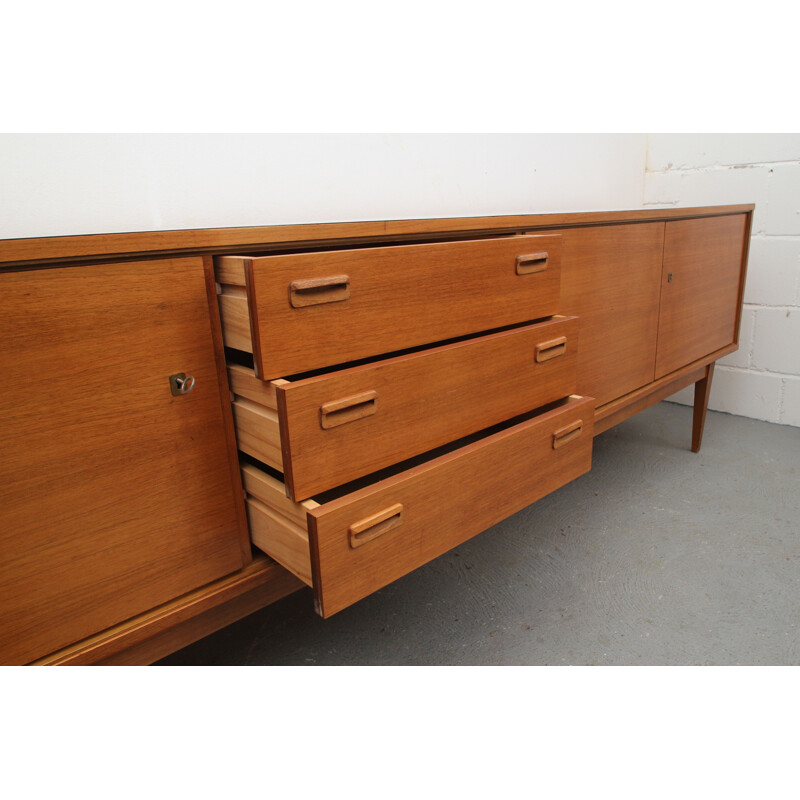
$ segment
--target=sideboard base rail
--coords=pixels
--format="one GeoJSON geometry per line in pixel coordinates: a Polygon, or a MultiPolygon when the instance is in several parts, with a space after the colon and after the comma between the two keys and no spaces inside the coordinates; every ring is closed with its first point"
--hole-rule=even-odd
{"type": "Polygon", "coordinates": [[[643,410],[695,383],[694,415],[691,452],[699,452],[701,444],[705,418],[709,397],[714,365],[716,361],[737,349],[737,344],[732,344],[652,383],[598,408],[595,417],[595,436],[611,428],[643,410]]]}
{"type": "Polygon", "coordinates": [[[140,665],[150,664],[304,587],[297,578],[269,558],[261,555],[243,570],[108,630],[69,648],[64,649],[32,663],[39,665],[140,665]]]}

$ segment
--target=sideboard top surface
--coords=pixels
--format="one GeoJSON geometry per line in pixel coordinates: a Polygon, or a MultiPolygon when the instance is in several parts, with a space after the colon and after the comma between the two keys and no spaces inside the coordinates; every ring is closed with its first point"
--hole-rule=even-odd
{"type": "Polygon", "coordinates": [[[467,235],[477,236],[566,227],[657,221],[753,212],[754,204],[703,207],[642,209],[623,211],[577,212],[519,215],[301,224],[78,235],[36,238],[0,239],[0,267],[7,267],[148,255],[154,256],[245,252],[256,247],[262,252],[284,248],[293,249],[306,245],[336,245],[406,240],[416,238],[444,238],[467,235]]]}

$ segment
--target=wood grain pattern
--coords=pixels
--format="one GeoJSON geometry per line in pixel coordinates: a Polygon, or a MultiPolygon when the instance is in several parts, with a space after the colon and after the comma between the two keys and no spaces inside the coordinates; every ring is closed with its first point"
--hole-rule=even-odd
{"type": "Polygon", "coordinates": [[[600,433],[688,386],[701,380],[706,374],[708,365],[737,350],[737,345],[731,344],[705,357],[690,363],[670,374],[597,408],[595,414],[595,435],[600,433]]]}
{"type": "Polygon", "coordinates": [[[701,379],[705,372],[705,367],[696,365],[679,371],[645,386],[619,399],[604,406],[596,411],[594,432],[597,435],[683,389],[701,379]]]}
{"type": "Polygon", "coordinates": [[[267,505],[276,513],[284,517],[296,526],[304,527],[306,523],[306,512],[320,505],[315,500],[311,499],[298,503],[289,499],[286,495],[282,482],[256,467],[249,464],[241,464],[243,485],[247,494],[267,505]]]}
{"type": "Polygon", "coordinates": [[[56,652],[33,663],[41,665],[146,665],[182,648],[303,587],[297,578],[266,556],[258,555],[242,570],[187,594],[72,646],[56,652]]]}
{"type": "MultiPolygon", "coordinates": [[[[0,302],[5,351],[0,352],[0,406],[5,450],[0,463],[0,552],[5,567],[0,583],[0,654],[13,662],[42,656],[45,663],[145,663],[299,586],[298,580],[275,564],[261,572],[261,562],[222,578],[208,577],[235,570],[251,556],[240,526],[245,506],[236,499],[229,517],[211,499],[232,488],[221,465],[230,454],[230,412],[224,378],[216,371],[223,394],[181,424],[144,400],[134,375],[166,359],[163,341],[177,342],[182,355],[191,355],[207,335],[209,320],[180,266],[190,261],[121,260],[163,254],[214,255],[221,289],[220,307],[228,320],[226,344],[244,350],[253,348],[243,259],[218,254],[261,254],[364,244],[395,244],[513,235],[526,231],[563,234],[566,255],[573,229],[584,285],[570,288],[569,257],[563,266],[564,313],[582,312],[565,299],[571,290],[587,303],[583,316],[597,315],[589,329],[611,331],[611,345],[589,356],[594,337],[583,335],[582,391],[595,387],[602,403],[596,430],[606,428],[689,383],[702,380],[713,361],[736,347],[752,205],[707,208],[418,220],[139,233],[0,241],[0,272],[18,265],[79,264],[80,268],[0,275],[0,289],[14,287],[0,302]],[[660,378],[637,385],[645,349],[635,336],[648,322],[619,316],[616,303],[622,294],[638,309],[643,295],[630,258],[647,260],[644,230],[675,226],[678,261],[703,262],[701,273],[728,272],[716,261],[727,234],[691,234],[695,223],[714,223],[739,235],[735,219],[745,219],[739,251],[738,295],[734,300],[733,334],[726,344],[689,362],[693,350],[677,343],[680,365],[660,378]],[[63,276],[58,289],[42,291],[47,273],[63,276]],[[617,284],[604,303],[605,279],[617,284]],[[120,262],[114,267],[98,265],[99,260],[120,262]],[[184,457],[191,469],[181,473],[184,457]],[[31,524],[34,513],[44,522],[31,524]]],[[[432,537],[437,546],[449,535],[458,537],[458,514],[443,514],[432,537]]],[[[197,402],[199,388],[209,386],[213,359],[206,351],[194,394],[169,403],[197,402]]],[[[307,509],[282,498],[297,514],[284,517],[302,533],[307,509]]],[[[404,523],[358,548],[365,552],[403,531],[404,523]]],[[[256,403],[271,393],[271,407],[277,407],[276,387],[259,381],[256,403]]],[[[392,506],[385,503],[349,520],[351,525],[392,506]]],[[[335,601],[333,584],[326,587],[329,609],[335,601]]],[[[397,316],[410,320],[416,309],[404,309],[397,316]]],[[[427,531],[418,540],[422,559],[427,531]]],[[[724,282],[737,283],[733,268],[724,282]]],[[[715,317],[713,303],[702,314],[715,317]]],[[[262,351],[256,328],[255,350],[262,351]]]]}
{"type": "Polygon", "coordinates": [[[246,281],[243,264],[241,258],[237,257],[232,257],[218,256],[214,261],[215,273],[217,282],[222,285],[245,287],[246,281]]]}
{"type": "Polygon", "coordinates": [[[243,565],[248,565],[252,561],[253,551],[251,546],[245,507],[240,500],[244,495],[238,461],[237,441],[232,409],[221,324],[217,299],[213,259],[207,256],[202,259],[205,279],[207,304],[211,323],[210,330],[212,346],[214,351],[221,412],[222,431],[226,442],[228,467],[234,499],[234,506],[238,521],[240,550],[243,565]]]}
{"type": "MultiPolygon", "coordinates": [[[[232,364],[227,368],[231,392],[233,396],[232,405],[234,417],[236,421],[236,433],[239,450],[249,454],[279,471],[283,471],[283,460],[276,391],[276,387],[286,382],[280,379],[272,382],[259,381],[255,376],[253,370],[239,365],[232,364]]],[[[236,461],[238,466],[238,455],[236,461]]]]}
{"type": "Polygon", "coordinates": [[[0,374],[3,378],[0,400],[3,452],[0,462],[0,551],[4,568],[0,576],[0,661],[20,664],[39,658],[243,567],[237,504],[230,476],[222,406],[202,259],[181,259],[0,275],[0,374]],[[179,370],[196,376],[193,393],[173,398],[167,378],[179,370]]]}
{"type": "Polygon", "coordinates": [[[326,618],[436,557],[589,470],[591,463],[594,399],[574,398],[566,405],[321,506],[308,513],[315,601],[319,612],[326,618]],[[396,505],[402,505],[402,524],[358,548],[349,546],[350,526],[396,505]],[[584,420],[582,435],[555,451],[552,446],[553,433],[578,419],[584,420]]]}
{"type": "Polygon", "coordinates": [[[562,287],[562,313],[578,316],[581,345],[578,362],[578,393],[596,397],[599,406],[653,381],[653,376],[658,328],[659,290],[664,229],[664,223],[643,224],[563,230],[562,287]]]}
{"type": "Polygon", "coordinates": [[[192,254],[263,248],[357,242],[388,238],[396,240],[432,235],[466,235],[564,226],[614,224],[623,221],[640,221],[674,219],[750,212],[755,206],[750,204],[695,208],[641,209],[628,211],[590,212],[428,219],[240,227],[103,234],[0,240],[0,265],[40,261],[137,256],[148,254],[192,254]]]}
{"type": "Polygon", "coordinates": [[[343,302],[349,299],[350,295],[349,276],[344,275],[293,281],[289,284],[290,305],[294,308],[302,308],[307,306],[335,302],[343,302]]]}
{"type": "Polygon", "coordinates": [[[284,463],[281,446],[281,435],[278,414],[270,409],[240,397],[233,397],[233,411],[236,427],[238,446],[240,450],[251,455],[269,466],[282,472],[284,471],[284,463]]]}
{"type": "Polygon", "coordinates": [[[307,585],[312,586],[308,533],[305,527],[295,526],[284,517],[274,514],[269,507],[249,496],[246,501],[247,510],[253,544],[295,575],[307,585]]]}
{"type": "Polygon", "coordinates": [[[692,441],[691,451],[697,453],[701,448],[705,421],[715,366],[714,362],[708,365],[702,379],[695,383],[693,418],[692,441]]]}
{"type": "Polygon", "coordinates": [[[735,335],[734,342],[738,347],[743,309],[749,257],[754,213],[752,210],[745,214],[744,235],[744,242],[741,255],[741,262],[740,281],[734,327],[735,335]]]}
{"type": "Polygon", "coordinates": [[[253,351],[249,303],[244,287],[223,284],[220,288],[219,299],[219,308],[222,325],[224,342],[225,346],[247,352],[253,351]]]}
{"type": "Polygon", "coordinates": [[[737,322],[742,290],[743,253],[747,220],[745,214],[718,218],[690,220],[666,223],[661,290],[659,330],[655,377],[660,378],[688,363],[736,341],[738,336],[737,322]]]}
{"type": "Polygon", "coordinates": [[[551,235],[349,250],[244,259],[253,332],[253,351],[257,376],[263,379],[276,378],[548,316],[558,313],[560,276],[559,236],[551,235]],[[289,301],[289,285],[299,280],[320,279],[345,273],[349,278],[349,300],[294,309],[289,301]],[[547,269],[534,274],[516,275],[516,256],[544,247],[550,252],[547,269]]]}
{"type": "Polygon", "coordinates": [[[319,421],[322,428],[327,429],[354,422],[365,417],[370,416],[377,412],[377,393],[374,389],[360,394],[323,403],[319,408],[319,421]]]}
{"type": "Polygon", "coordinates": [[[235,395],[245,398],[271,409],[277,413],[277,404],[276,387],[287,382],[281,379],[269,382],[261,381],[256,378],[252,369],[236,364],[228,364],[228,376],[231,392],[235,395]]]}
{"type": "Polygon", "coordinates": [[[293,499],[303,499],[567,396],[575,391],[578,350],[577,319],[560,318],[293,382],[276,386],[287,488],[293,499]],[[320,410],[327,402],[364,395],[375,391],[375,413],[326,430],[320,423],[320,410]],[[562,337],[567,341],[562,355],[537,364],[535,356],[537,345],[562,337]]]}
{"type": "Polygon", "coordinates": [[[283,484],[261,470],[245,463],[242,467],[242,477],[247,497],[246,502],[253,544],[310,586],[312,582],[309,543],[306,518],[306,513],[319,505],[311,499],[299,504],[287,498],[283,484]]]}

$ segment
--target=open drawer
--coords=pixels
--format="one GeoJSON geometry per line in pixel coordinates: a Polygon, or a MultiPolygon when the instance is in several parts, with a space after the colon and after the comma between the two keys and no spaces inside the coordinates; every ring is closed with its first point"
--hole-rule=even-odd
{"type": "Polygon", "coordinates": [[[559,317],[550,320],[304,378],[264,382],[257,379],[252,369],[230,364],[229,372],[239,449],[284,474],[287,496],[299,501],[572,394],[576,389],[577,317],[559,317]]]}
{"type": "Polygon", "coordinates": [[[477,534],[591,469],[594,399],[573,396],[537,414],[523,417],[449,446],[445,452],[434,452],[407,468],[356,487],[349,487],[297,504],[286,498],[281,481],[253,464],[243,464],[242,470],[252,540],[254,544],[314,588],[316,611],[327,618],[477,534]]]}
{"type": "Polygon", "coordinates": [[[253,353],[256,375],[264,380],[364,358],[550,316],[559,313],[561,248],[561,234],[531,235],[461,241],[358,248],[318,252],[257,256],[219,256],[215,261],[225,346],[253,353]]]}

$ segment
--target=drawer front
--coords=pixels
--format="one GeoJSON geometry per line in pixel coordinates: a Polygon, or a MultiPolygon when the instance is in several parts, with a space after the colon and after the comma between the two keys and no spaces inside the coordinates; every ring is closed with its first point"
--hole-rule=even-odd
{"type": "Polygon", "coordinates": [[[293,382],[283,382],[275,387],[285,476],[288,494],[298,501],[570,395],[576,389],[577,318],[557,319],[293,382]]]}
{"type": "MultiPolygon", "coordinates": [[[[545,317],[558,313],[560,286],[560,234],[520,236],[492,239],[247,258],[227,257],[219,261],[218,272],[243,273],[251,317],[251,345],[258,376],[265,380],[545,317]]],[[[233,340],[247,347],[247,337],[240,335],[233,340]]]]}
{"type": "Polygon", "coordinates": [[[317,609],[325,618],[433,559],[591,469],[594,402],[593,398],[573,398],[565,405],[339,499],[308,510],[311,568],[317,609]]]}

